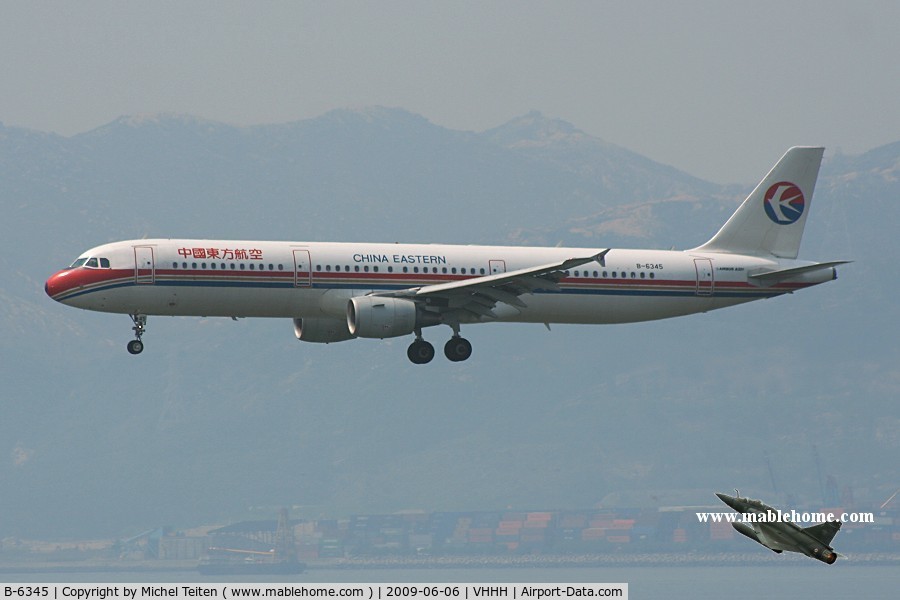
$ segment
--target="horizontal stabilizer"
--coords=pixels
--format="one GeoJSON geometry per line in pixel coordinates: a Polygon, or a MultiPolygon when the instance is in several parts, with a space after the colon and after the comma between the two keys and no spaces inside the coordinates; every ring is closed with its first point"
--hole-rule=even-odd
{"type": "Polygon", "coordinates": [[[826,269],[833,269],[833,267],[843,264],[847,264],[853,261],[839,260],[791,268],[752,274],[747,277],[752,282],[756,282],[761,284],[770,285],[784,281],[803,275],[826,269]]]}

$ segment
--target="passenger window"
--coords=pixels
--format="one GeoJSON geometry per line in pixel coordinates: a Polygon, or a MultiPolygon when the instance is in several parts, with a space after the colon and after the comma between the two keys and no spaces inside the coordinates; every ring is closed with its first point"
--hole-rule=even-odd
{"type": "Polygon", "coordinates": [[[216,269],[216,263],[211,263],[210,265],[211,269],[216,269]]]}
{"type": "Polygon", "coordinates": [[[245,270],[245,265],[246,264],[242,263],[240,265],[240,270],[245,270]]]}
{"type": "Polygon", "coordinates": [[[178,268],[178,264],[177,262],[173,262],[173,269],[177,269],[178,268]]]}
{"type": "Polygon", "coordinates": [[[182,263],[182,268],[185,269],[187,269],[187,263],[185,262],[182,263]]]}
{"type": "Polygon", "coordinates": [[[374,266],[373,269],[374,272],[378,272],[379,271],[379,267],[378,266],[374,266]]]}
{"type": "Polygon", "coordinates": [[[392,273],[393,272],[393,268],[392,266],[388,266],[387,269],[389,273],[392,273]]]}
{"type": "Polygon", "coordinates": [[[236,268],[235,263],[230,263],[230,268],[231,270],[235,270],[236,268]]]}
{"type": "Polygon", "coordinates": [[[364,271],[367,272],[369,272],[369,266],[367,265],[364,266],[364,271]]]}

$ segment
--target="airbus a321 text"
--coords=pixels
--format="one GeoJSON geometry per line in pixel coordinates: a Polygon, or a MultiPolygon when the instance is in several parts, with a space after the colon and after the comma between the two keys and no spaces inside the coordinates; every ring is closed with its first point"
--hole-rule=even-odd
{"type": "Polygon", "coordinates": [[[822,147],[793,147],[781,159],[708,243],[686,251],[412,244],[290,242],[177,239],[142,239],[105,244],[83,252],[71,266],[51,276],[44,285],[47,295],[61,303],[89,310],[128,314],[132,318],[135,337],[127,346],[129,353],[140,354],[148,315],[292,318],[295,335],[301,341],[327,343],[360,338],[389,338],[415,334],[407,356],[416,365],[430,362],[436,351],[422,336],[423,328],[446,324],[453,332],[443,351],[450,361],[465,361],[472,353],[472,345],[459,334],[463,325],[490,322],[567,323],[590,324],[637,322],[693,314],[792,292],[836,278],[836,266],[848,261],[814,262],[796,260],[823,153],[822,147]]]}

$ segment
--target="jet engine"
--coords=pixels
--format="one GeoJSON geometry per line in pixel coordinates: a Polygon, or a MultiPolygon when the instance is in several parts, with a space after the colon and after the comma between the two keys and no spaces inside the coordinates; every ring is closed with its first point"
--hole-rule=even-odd
{"type": "Polygon", "coordinates": [[[346,326],[351,335],[366,338],[377,338],[381,339],[406,335],[413,332],[417,325],[417,307],[413,301],[402,299],[373,296],[358,296],[350,299],[347,305],[347,317],[346,326]]]}
{"type": "Polygon", "coordinates": [[[827,564],[834,564],[838,557],[838,553],[834,552],[827,549],[823,549],[820,553],[816,553],[814,557],[823,562],[827,564]]]}
{"type": "Polygon", "coordinates": [[[294,318],[293,322],[296,339],[306,342],[323,343],[329,343],[343,341],[357,337],[349,331],[345,320],[329,318],[294,318]]]}

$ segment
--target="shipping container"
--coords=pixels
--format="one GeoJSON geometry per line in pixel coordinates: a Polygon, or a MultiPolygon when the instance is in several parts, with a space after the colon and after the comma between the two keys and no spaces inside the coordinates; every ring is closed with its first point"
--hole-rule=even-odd
{"type": "Polygon", "coordinates": [[[611,528],[615,519],[603,517],[595,517],[589,521],[588,527],[593,528],[611,528]]]}
{"type": "Polygon", "coordinates": [[[550,521],[553,517],[553,513],[549,512],[531,512],[527,514],[526,521],[550,521]]]}
{"type": "Polygon", "coordinates": [[[588,522],[587,515],[583,514],[567,514],[561,516],[559,520],[559,527],[567,529],[581,529],[585,528],[588,522]]]}

